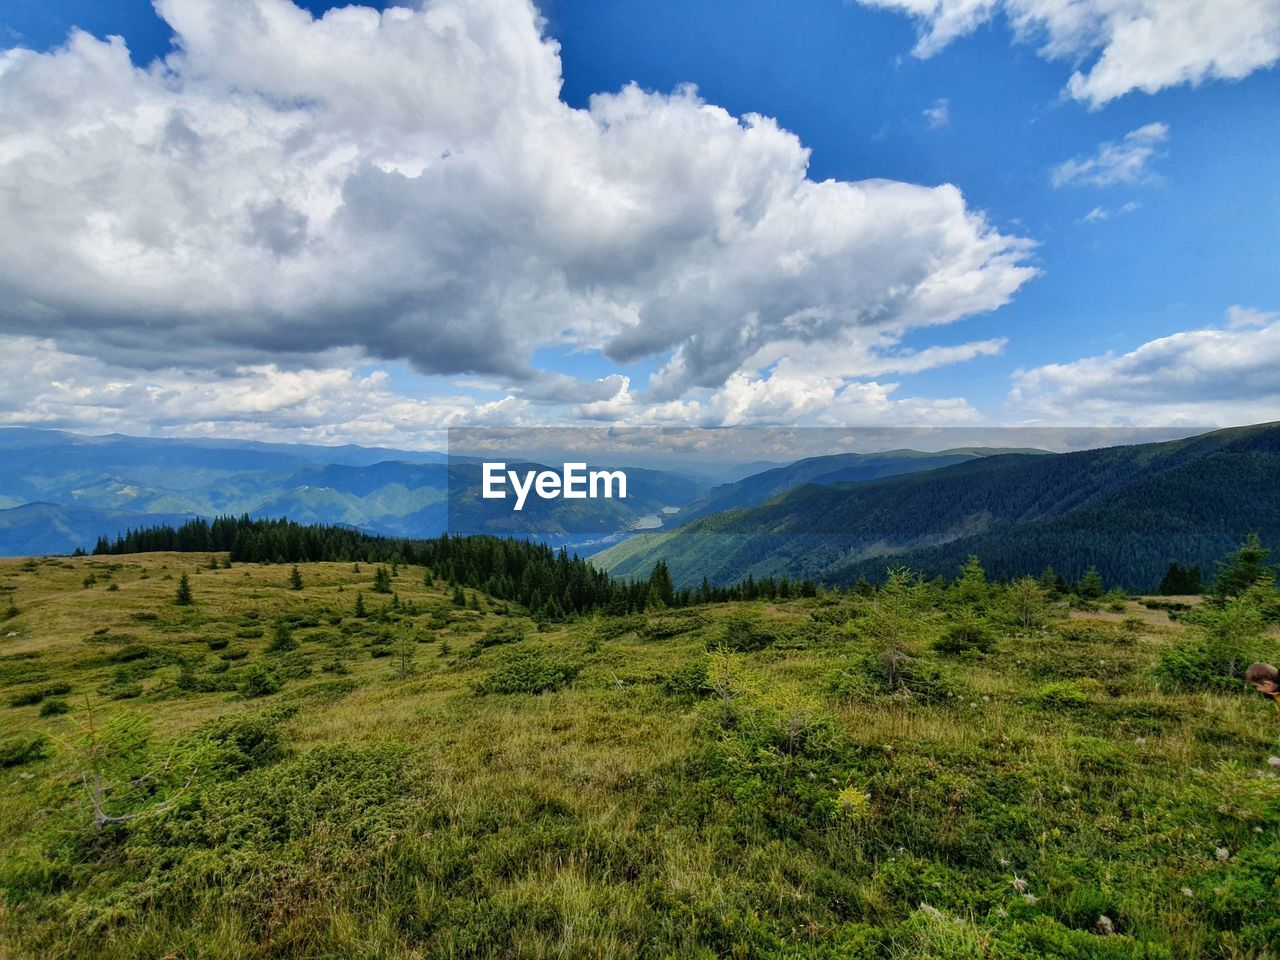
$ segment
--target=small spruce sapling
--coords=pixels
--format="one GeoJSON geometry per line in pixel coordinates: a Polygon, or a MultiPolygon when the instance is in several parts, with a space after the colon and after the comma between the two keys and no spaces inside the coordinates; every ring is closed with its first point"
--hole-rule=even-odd
{"type": "Polygon", "coordinates": [[[266,649],[267,653],[277,653],[286,652],[297,649],[298,645],[288,624],[283,620],[279,620],[274,623],[272,638],[266,649]]]}

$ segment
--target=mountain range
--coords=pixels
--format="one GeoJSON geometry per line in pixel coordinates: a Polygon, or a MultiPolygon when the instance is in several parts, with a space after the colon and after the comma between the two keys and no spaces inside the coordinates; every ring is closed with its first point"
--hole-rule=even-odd
{"type": "MultiPolygon", "coordinates": [[[[57,431],[2,429],[0,437],[0,555],[67,553],[132,528],[228,514],[350,526],[375,534],[422,539],[446,531],[535,537],[592,555],[593,562],[619,577],[647,577],[657,560],[666,560],[677,586],[732,582],[748,576],[806,577],[834,584],[879,579],[890,565],[907,565],[930,576],[952,576],[967,556],[976,553],[995,577],[1037,572],[1049,565],[1071,579],[1096,565],[1107,582],[1143,590],[1155,584],[1171,561],[1212,569],[1212,564],[1251,531],[1280,542],[1280,424],[1262,424],[1177,440],[1052,454],[1040,450],[964,447],[936,452],[900,450],[806,458],[717,484],[704,473],[629,468],[628,500],[530,501],[522,513],[478,497],[480,461],[432,452],[230,441],[78,436],[57,431]]],[[[543,465],[516,461],[512,469],[537,469],[543,465]]]]}
{"type": "MultiPolygon", "coordinates": [[[[626,467],[631,486],[627,500],[531,501],[520,514],[479,500],[480,460],[441,453],[364,447],[265,443],[253,441],[84,436],[53,430],[6,428],[0,436],[0,555],[64,553],[91,548],[99,535],[113,538],[129,529],[201,516],[240,515],[349,526],[382,535],[415,538],[436,536],[445,531],[532,535],[588,554],[639,527],[667,526],[730,507],[753,506],[797,484],[834,482],[929,469],[982,455],[978,449],[929,454],[906,451],[811,458],[785,465],[769,462],[692,461],[687,472],[626,467]],[[456,494],[450,512],[450,485],[456,494]]],[[[510,469],[540,468],[544,465],[515,461],[510,469]]]]}
{"type": "MultiPolygon", "coordinates": [[[[253,441],[138,438],[119,435],[88,437],[58,431],[12,428],[0,430],[0,555],[68,553],[79,547],[90,550],[99,535],[113,538],[129,528],[223,515],[290,519],[300,523],[338,524],[389,536],[419,538],[436,536],[447,530],[504,534],[556,533],[609,534],[655,523],[665,508],[679,508],[708,492],[714,481],[667,471],[626,468],[631,482],[627,500],[532,502],[524,512],[481,509],[480,501],[457,497],[458,491],[479,491],[480,461],[441,453],[378,448],[258,443],[253,441]],[[449,509],[450,487],[455,491],[453,517],[449,509]]],[[[544,465],[512,463],[509,467],[542,469],[544,465]]]]}
{"type": "Polygon", "coordinates": [[[977,555],[991,573],[1000,578],[1035,572],[1049,566],[1071,579],[1094,565],[1109,583],[1143,590],[1155,585],[1172,560],[1207,569],[1251,531],[1274,543],[1280,539],[1280,423],[1224,430],[1182,440],[1054,454],[1006,453],[976,458],[931,470],[852,483],[800,485],[756,506],[704,516],[674,530],[635,536],[597,555],[592,561],[618,577],[643,576],[659,559],[667,562],[676,586],[737,581],[749,575],[807,577],[835,584],[882,578],[888,566],[904,565],[930,576],[953,576],[968,555],[977,555]]]}

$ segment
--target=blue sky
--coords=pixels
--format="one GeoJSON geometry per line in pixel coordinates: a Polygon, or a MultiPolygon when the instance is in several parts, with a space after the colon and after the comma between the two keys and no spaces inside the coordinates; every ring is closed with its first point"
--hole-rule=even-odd
{"type": "MultiPolygon", "coordinates": [[[[1056,25],[1043,19],[1021,39],[1001,12],[923,58],[912,51],[932,24],[911,16],[912,0],[885,0],[879,8],[848,2],[617,0],[608,4],[545,0],[545,33],[558,40],[563,102],[585,114],[596,93],[616,93],[629,83],[664,95],[692,83],[702,101],[739,118],[754,112],[774,119],[809,150],[808,180],[957,186],[968,213],[984,216],[991,231],[1035,244],[1021,251],[1019,265],[1039,271],[957,319],[911,321],[871,349],[888,355],[1000,341],[962,360],[880,373],[858,364],[823,371],[833,385],[897,384],[868,407],[803,396],[803,383],[766,396],[771,367],[749,367],[761,359],[711,357],[664,394],[646,394],[650,378],[690,344],[738,322],[728,313],[696,337],[674,329],[647,353],[617,346],[589,320],[568,337],[514,335],[508,358],[480,370],[475,359],[436,360],[411,345],[441,322],[434,312],[410,338],[403,317],[370,320],[396,332],[348,343],[326,328],[319,353],[278,340],[223,338],[180,370],[122,345],[136,320],[124,309],[83,323],[67,315],[77,307],[21,291],[59,319],[39,330],[54,341],[1,412],[7,422],[143,432],[231,432],[270,438],[349,439],[376,421],[384,439],[411,444],[431,428],[434,407],[443,426],[487,404],[485,416],[560,424],[582,416],[624,422],[839,422],[851,419],[960,419],[1245,422],[1280,414],[1280,383],[1267,372],[1277,338],[1280,219],[1280,75],[1265,44],[1256,64],[1227,64],[1213,48],[1185,52],[1191,82],[1170,81],[1152,94],[1135,88],[1098,103],[1065,93],[1072,72],[1122,51],[1094,35],[1072,57],[1045,53],[1056,25]],[[45,366],[101,395],[100,383],[130,378],[136,399],[71,403],[50,393],[34,371],[45,366]],[[189,417],[144,398],[163,394],[190,408],[177,381],[207,379],[208,417],[189,417]],[[280,389],[282,406],[257,412],[216,400],[223,393],[272,395],[280,389]],[[1135,165],[1119,175],[1089,164],[1108,144],[1135,165]],[[576,396],[570,380],[580,383],[628,377],[625,403],[604,387],[576,396]],[[721,403],[721,384],[738,360],[742,398],[721,403]],[[380,396],[377,415],[360,412],[360,394],[380,396]],[[326,409],[316,396],[349,395],[341,409],[326,409]],[[1072,181],[1062,166],[1072,161],[1080,171],[1072,181]],[[396,397],[420,404],[411,413],[396,397]]],[[[175,30],[142,0],[102,3],[16,0],[0,11],[0,46],[56,52],[74,26],[100,38],[121,34],[138,68],[168,54],[175,30]]],[[[519,325],[523,291],[502,305],[465,303],[458,310],[512,310],[508,324],[519,325]]],[[[764,338],[767,363],[787,354],[801,374],[811,360],[764,338]]],[[[26,317],[7,317],[0,332],[30,338],[37,332],[26,317]]],[[[1274,40],[1279,16],[1254,24],[1253,33],[1274,40]]],[[[288,306],[273,305],[243,322],[266,324],[288,306]]],[[[1214,14],[1215,0],[1178,0],[1214,14]]],[[[1231,15],[1237,0],[1219,0],[1219,18],[1231,15]]],[[[500,340],[511,331],[496,320],[488,333],[500,340]]],[[[843,332],[828,353],[851,349],[843,332]]],[[[257,0],[234,0],[248,17],[257,0]]]]}

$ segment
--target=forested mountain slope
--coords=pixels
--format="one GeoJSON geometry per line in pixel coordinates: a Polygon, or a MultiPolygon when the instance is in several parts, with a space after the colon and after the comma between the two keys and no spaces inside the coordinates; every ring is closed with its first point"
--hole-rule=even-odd
{"type": "Polygon", "coordinates": [[[1135,588],[1152,587],[1170,561],[1209,564],[1253,529],[1272,539],[1280,532],[1280,425],[1267,424],[1214,432],[1185,440],[1048,455],[1012,454],[986,457],[924,473],[835,486],[806,485],[754,509],[725,512],[698,520],[670,534],[634,539],[597,556],[596,561],[618,576],[638,575],[659,559],[666,559],[678,584],[701,581],[726,582],[750,575],[806,576],[833,582],[881,575],[889,564],[909,564],[928,574],[952,574],[963,557],[974,552],[999,577],[1037,571],[1048,563],[1069,577],[1095,564],[1108,581],[1135,588]]]}

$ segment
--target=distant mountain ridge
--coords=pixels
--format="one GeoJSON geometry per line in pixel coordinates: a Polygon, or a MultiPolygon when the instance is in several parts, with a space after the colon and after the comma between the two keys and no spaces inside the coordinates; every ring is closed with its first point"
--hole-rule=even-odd
{"type": "Polygon", "coordinates": [[[168,514],[142,514],[90,508],[67,507],[46,503],[32,503],[0,511],[0,555],[48,555],[73,553],[77,548],[91,550],[97,538],[105,535],[112,539],[128,530],[163,524],[176,526],[189,519],[190,515],[168,514]]]}
{"type": "Polygon", "coordinates": [[[710,514],[759,505],[782,493],[804,484],[831,485],[927,471],[997,454],[1044,452],[1021,449],[967,447],[934,452],[924,452],[903,449],[872,453],[844,453],[805,458],[783,466],[765,470],[737,481],[719,486],[681,512],[680,525],[710,514]]]}
{"type": "Polygon", "coordinates": [[[748,575],[808,577],[838,584],[882,577],[886,566],[904,564],[929,575],[953,575],[967,554],[976,554],[997,577],[1037,572],[1048,564],[1066,576],[1078,576],[1095,564],[1107,581],[1139,589],[1153,587],[1169,562],[1200,563],[1206,568],[1253,530],[1274,542],[1280,539],[1280,423],[1212,432],[1183,440],[1049,455],[1009,454],[974,459],[927,472],[831,486],[803,485],[756,507],[707,516],[671,532],[631,539],[596,556],[595,561],[616,576],[641,576],[659,559],[666,560],[678,586],[699,582],[704,575],[715,584],[735,581],[748,575]]]}
{"type": "MultiPolygon", "coordinates": [[[[0,555],[72,552],[76,547],[91,548],[99,535],[115,536],[130,528],[198,517],[228,515],[291,519],[300,523],[347,525],[375,534],[411,538],[436,537],[448,528],[448,490],[478,486],[480,466],[477,458],[349,445],[337,447],[233,441],[81,436],[60,431],[9,428],[0,430],[0,555]]],[[[549,508],[562,514],[564,528],[605,532],[624,530],[666,505],[681,507],[707,490],[711,483],[664,471],[628,468],[633,485],[627,502],[560,503],[549,508]]],[[[528,513],[502,516],[494,532],[521,535],[534,527],[533,520],[547,510],[531,509],[528,513]]]]}

